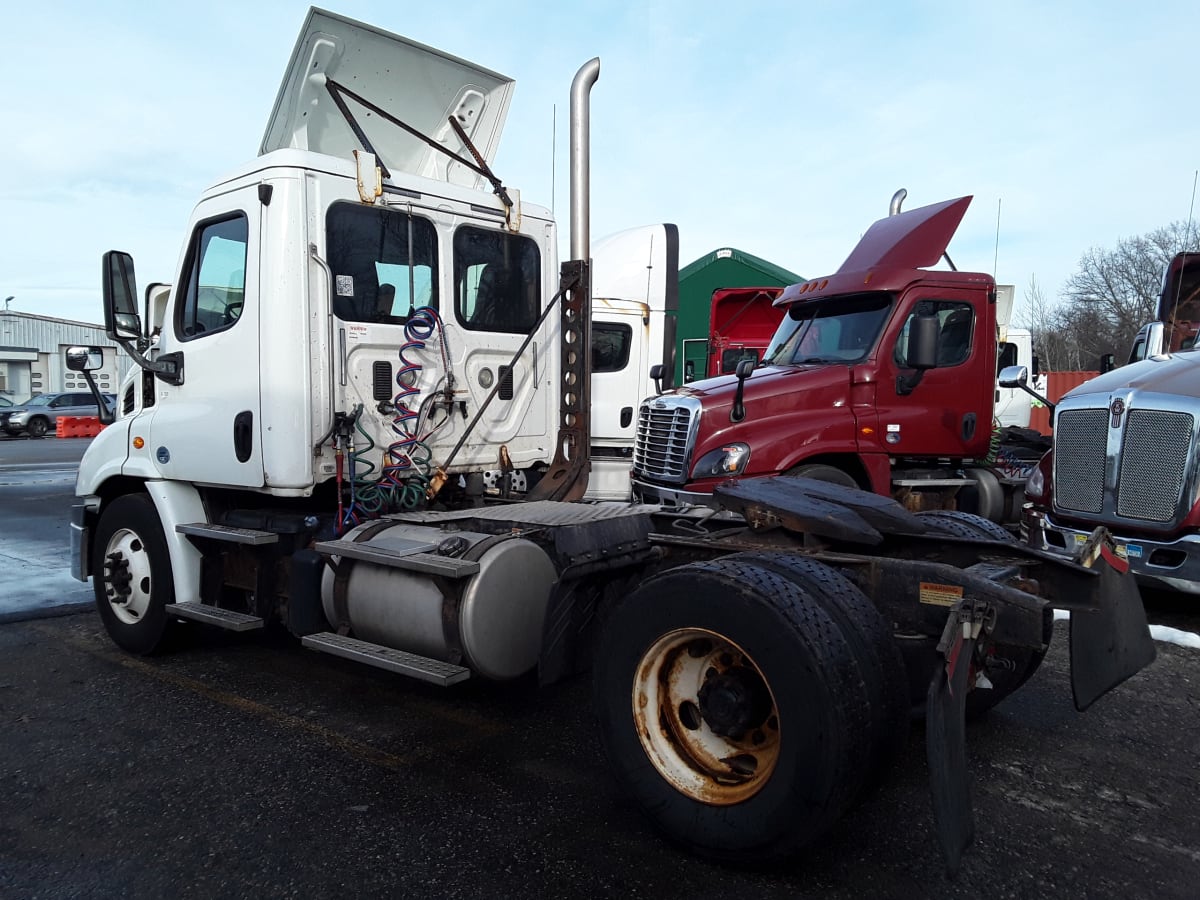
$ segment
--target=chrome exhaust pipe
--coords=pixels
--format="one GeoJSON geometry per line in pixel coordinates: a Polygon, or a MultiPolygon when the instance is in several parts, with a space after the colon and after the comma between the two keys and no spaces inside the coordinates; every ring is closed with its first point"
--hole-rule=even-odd
{"type": "Polygon", "coordinates": [[[572,83],[570,106],[570,252],[572,260],[589,260],[590,253],[590,90],[599,77],[600,61],[597,56],[584,64],[578,71],[572,83]]]}
{"type": "Polygon", "coordinates": [[[907,195],[907,190],[901,187],[893,196],[890,202],[889,209],[889,216],[893,216],[899,214],[901,210],[901,206],[907,195]]]}

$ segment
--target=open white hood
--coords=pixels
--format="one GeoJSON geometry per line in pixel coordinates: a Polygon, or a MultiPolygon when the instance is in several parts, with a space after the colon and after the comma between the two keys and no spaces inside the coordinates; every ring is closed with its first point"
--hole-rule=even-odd
{"type": "MultiPolygon", "coordinates": [[[[312,7],[302,29],[272,111],[260,149],[260,155],[282,148],[297,148],[349,159],[355,149],[365,149],[336,103],[326,83],[335,82],[462,157],[473,158],[447,121],[452,114],[489,165],[497,148],[515,81],[469,62],[365,24],[312,7]]],[[[482,177],[349,97],[343,101],[389,173],[404,172],[473,187],[481,186],[482,177]]]]}

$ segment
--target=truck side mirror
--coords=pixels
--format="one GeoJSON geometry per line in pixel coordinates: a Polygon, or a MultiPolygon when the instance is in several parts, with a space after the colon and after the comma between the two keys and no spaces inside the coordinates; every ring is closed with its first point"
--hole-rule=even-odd
{"type": "Polygon", "coordinates": [[[1027,367],[1022,365],[1006,367],[1001,371],[997,379],[999,386],[1008,389],[1018,388],[1024,391],[1044,404],[1052,415],[1056,405],[1029,387],[1029,372],[1027,367]]]}
{"type": "Polygon", "coordinates": [[[82,373],[97,404],[99,423],[106,425],[111,424],[115,418],[115,410],[109,407],[99,389],[92,372],[103,367],[103,349],[99,347],[72,346],[66,351],[65,358],[66,365],[69,370],[82,373]]]}
{"type": "Polygon", "coordinates": [[[1115,361],[1115,355],[1112,353],[1107,353],[1100,356],[1099,370],[1102,375],[1116,368],[1115,361]]]}
{"type": "Polygon", "coordinates": [[[662,391],[662,381],[664,372],[664,368],[662,364],[655,364],[650,367],[650,378],[654,381],[656,393],[661,395],[662,391]]]}
{"type": "Polygon", "coordinates": [[[1031,375],[1035,380],[1041,373],[1040,364],[1040,360],[1037,354],[1032,354],[1031,375]]]}
{"type": "Polygon", "coordinates": [[[742,421],[745,417],[746,413],[743,401],[743,390],[745,381],[753,372],[756,367],[756,361],[752,358],[742,358],[735,367],[735,375],[737,379],[737,385],[734,399],[730,414],[730,420],[734,422],[742,421]]]}
{"type": "Polygon", "coordinates": [[[1007,366],[1001,371],[997,379],[1000,387],[1008,389],[1021,388],[1027,385],[1029,380],[1029,372],[1026,366],[1021,365],[1007,366]]]}
{"type": "Polygon", "coordinates": [[[691,360],[685,361],[684,374],[684,379],[685,383],[689,383],[695,380],[695,363],[691,360]]]}
{"type": "Polygon", "coordinates": [[[109,338],[118,341],[136,341],[142,338],[141,324],[138,309],[133,258],[127,252],[109,251],[104,254],[102,276],[105,323],[106,332],[109,338]]]}
{"type": "Polygon", "coordinates": [[[912,375],[901,373],[897,377],[896,394],[909,395],[922,380],[924,372],[937,366],[940,323],[936,315],[921,314],[914,317],[908,324],[909,329],[907,349],[905,359],[907,367],[917,371],[912,375]]]}

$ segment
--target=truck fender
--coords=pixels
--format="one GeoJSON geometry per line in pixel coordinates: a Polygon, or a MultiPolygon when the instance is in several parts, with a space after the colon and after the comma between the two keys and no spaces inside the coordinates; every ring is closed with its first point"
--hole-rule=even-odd
{"type": "Polygon", "coordinates": [[[144,485],[153,502],[161,523],[169,551],[175,592],[175,603],[200,602],[201,553],[184,535],[177,532],[176,525],[208,521],[200,494],[192,484],[177,481],[149,480],[144,485]]]}

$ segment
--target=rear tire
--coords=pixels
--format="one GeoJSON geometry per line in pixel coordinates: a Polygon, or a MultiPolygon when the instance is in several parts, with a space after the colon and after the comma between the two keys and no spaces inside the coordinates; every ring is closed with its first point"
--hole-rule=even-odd
{"type": "Polygon", "coordinates": [[[879,781],[902,751],[909,733],[911,708],[905,666],[890,626],[870,599],[847,577],[835,569],[815,560],[781,553],[751,552],[726,558],[752,564],[777,572],[816,601],[837,624],[852,647],[866,686],[870,705],[871,743],[868,780],[872,785],[879,781]]]}
{"type": "Polygon", "coordinates": [[[98,612],[111,638],[125,650],[143,655],[152,653],[160,647],[170,622],[165,607],[174,601],[173,581],[168,550],[162,527],[152,500],[146,494],[132,494],[117,498],[106,507],[100,517],[93,546],[93,585],[98,612]]]}
{"type": "MultiPolygon", "coordinates": [[[[1039,650],[1002,644],[993,644],[990,655],[993,659],[1003,661],[1004,666],[996,665],[987,673],[993,687],[972,689],[966,699],[966,713],[968,718],[977,718],[1004,700],[1027,682],[1041,665],[1053,636],[1053,610],[1047,605],[1043,615],[1043,649],[1039,650]]],[[[933,519],[938,527],[947,533],[962,537],[1020,543],[1013,534],[998,524],[982,517],[961,511],[938,510],[918,513],[924,519],[933,519]]]]}
{"type": "Polygon", "coordinates": [[[1018,544],[1017,538],[1009,531],[997,523],[979,515],[956,510],[933,510],[917,513],[926,521],[932,520],[941,531],[959,537],[980,538],[1018,544]]]}
{"type": "Polygon", "coordinates": [[[730,861],[751,862],[786,857],[825,832],[859,794],[868,771],[870,706],[854,652],[838,623],[805,592],[780,575],[744,561],[726,559],[681,566],[652,577],[611,611],[601,633],[594,669],[594,695],[601,740],[618,781],[668,837],[695,852],[730,861]]]}

